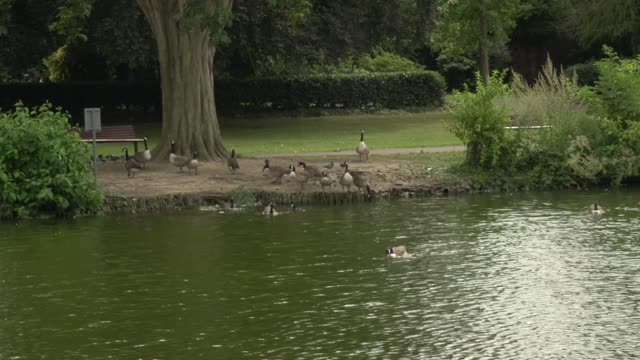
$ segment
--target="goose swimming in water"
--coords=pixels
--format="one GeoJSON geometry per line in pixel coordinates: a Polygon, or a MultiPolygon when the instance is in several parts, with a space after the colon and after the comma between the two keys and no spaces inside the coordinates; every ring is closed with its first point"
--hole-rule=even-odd
{"type": "Polygon", "coordinates": [[[272,201],[270,204],[265,207],[262,213],[264,215],[277,216],[278,214],[278,213],[275,209],[274,204],[272,201]]]}
{"type": "Polygon", "coordinates": [[[410,256],[408,252],[406,251],[406,247],[403,245],[398,245],[400,246],[388,247],[385,252],[387,256],[392,257],[406,257],[410,256]]]}
{"type": "Polygon", "coordinates": [[[588,212],[592,214],[599,215],[603,214],[604,213],[604,209],[596,202],[594,202],[589,208],[588,212]]]}

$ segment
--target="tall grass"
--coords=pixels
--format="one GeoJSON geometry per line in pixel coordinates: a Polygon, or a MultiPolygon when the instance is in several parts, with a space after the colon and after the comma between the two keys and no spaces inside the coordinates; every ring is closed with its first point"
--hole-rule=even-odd
{"type": "Polygon", "coordinates": [[[512,90],[510,97],[507,102],[517,126],[548,126],[548,128],[527,132],[530,141],[554,151],[562,151],[566,150],[571,140],[581,135],[597,142],[600,137],[600,130],[596,118],[590,114],[586,99],[587,94],[585,90],[578,85],[576,77],[565,76],[564,71],[555,68],[549,57],[534,83],[530,84],[519,74],[514,72],[511,86],[512,90]]]}

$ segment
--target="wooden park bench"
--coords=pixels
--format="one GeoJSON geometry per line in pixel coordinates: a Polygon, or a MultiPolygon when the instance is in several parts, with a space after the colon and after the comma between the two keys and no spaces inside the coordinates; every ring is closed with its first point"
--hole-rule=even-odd
{"type": "MultiPolygon", "coordinates": [[[[143,142],[145,139],[136,137],[134,127],[131,125],[119,125],[115,126],[103,126],[101,131],[96,132],[96,143],[115,143],[122,142],[120,143],[131,142],[134,146],[134,153],[138,153],[138,142],[143,142]]],[[[80,129],[80,133],[81,139],[85,142],[92,142],[93,138],[92,131],[88,130],[80,129]]]]}

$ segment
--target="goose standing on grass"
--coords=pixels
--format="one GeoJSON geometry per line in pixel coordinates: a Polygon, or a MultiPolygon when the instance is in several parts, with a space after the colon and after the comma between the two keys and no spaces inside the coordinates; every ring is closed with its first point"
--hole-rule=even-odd
{"type": "Polygon", "coordinates": [[[127,171],[127,172],[128,177],[135,177],[135,172],[142,168],[141,164],[137,162],[134,158],[130,158],[128,153],[128,149],[125,147],[123,150],[125,154],[125,162],[124,166],[127,171]]]}
{"type": "Polygon", "coordinates": [[[385,252],[387,256],[392,257],[406,257],[410,256],[408,252],[407,254],[406,247],[402,245],[398,245],[400,246],[388,247],[385,252]]]}
{"type": "Polygon", "coordinates": [[[588,212],[591,214],[600,215],[604,213],[604,209],[596,202],[595,202],[589,207],[588,212]]]}
{"type": "Polygon", "coordinates": [[[189,157],[178,155],[176,155],[175,150],[175,144],[174,140],[171,140],[171,152],[169,158],[170,163],[179,168],[179,171],[182,172],[184,167],[192,160],[188,158],[189,157]]]}
{"type": "Polygon", "coordinates": [[[364,130],[361,130],[360,135],[361,135],[359,144],[356,148],[356,152],[358,153],[360,160],[361,162],[362,160],[362,156],[365,156],[365,159],[368,160],[369,149],[367,145],[365,144],[364,139],[364,130]]]}
{"type": "Polygon", "coordinates": [[[236,157],[236,153],[234,149],[232,149],[231,156],[227,161],[227,167],[234,173],[239,169],[239,165],[238,161],[236,157]]]}
{"type": "Polygon", "coordinates": [[[274,216],[278,215],[278,213],[275,209],[274,203],[272,202],[270,202],[264,209],[262,213],[263,215],[267,215],[274,216]]]}
{"type": "Polygon", "coordinates": [[[150,161],[151,159],[151,153],[149,149],[148,148],[148,139],[145,135],[143,138],[145,150],[137,152],[134,156],[134,159],[141,164],[142,164],[143,168],[146,168],[146,162],[150,161]]]}
{"type": "Polygon", "coordinates": [[[191,171],[192,169],[195,170],[195,175],[199,174],[198,173],[198,169],[199,163],[197,159],[198,159],[198,152],[194,152],[193,154],[193,158],[186,164],[188,169],[188,174],[191,175],[191,171]]]}

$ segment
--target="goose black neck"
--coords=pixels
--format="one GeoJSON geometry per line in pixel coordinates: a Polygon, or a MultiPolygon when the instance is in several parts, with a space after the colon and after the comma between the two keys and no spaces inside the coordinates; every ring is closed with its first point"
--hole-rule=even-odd
{"type": "Polygon", "coordinates": [[[145,137],[144,142],[144,144],[145,150],[149,150],[148,149],[147,139],[145,137]]]}
{"type": "Polygon", "coordinates": [[[173,141],[171,144],[171,153],[175,154],[176,153],[175,148],[175,144],[173,141]]]}
{"type": "Polygon", "coordinates": [[[125,160],[129,161],[127,160],[129,160],[128,149],[125,148],[124,153],[125,151],[125,160]]]}
{"type": "Polygon", "coordinates": [[[360,141],[363,142],[364,140],[364,132],[361,132],[361,137],[360,141]]]}

